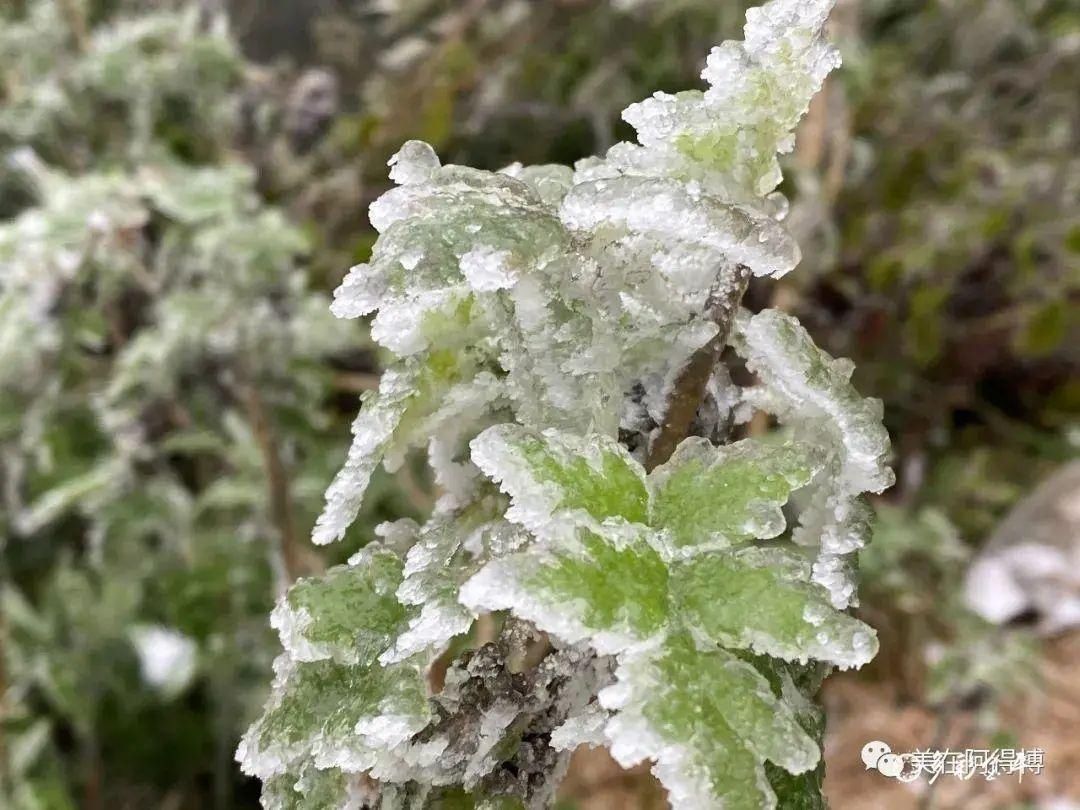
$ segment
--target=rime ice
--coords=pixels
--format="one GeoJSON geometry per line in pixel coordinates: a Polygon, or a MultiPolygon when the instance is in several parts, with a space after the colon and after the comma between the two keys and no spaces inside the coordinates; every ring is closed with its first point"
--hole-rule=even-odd
{"type": "MultiPolygon", "coordinates": [[[[719,367],[706,387],[710,422],[649,473],[642,464],[681,371],[695,353],[732,325],[717,323],[715,302],[742,288],[724,284],[735,269],[777,278],[797,266],[800,250],[784,227],[778,154],[792,149],[794,128],[838,56],[821,35],[831,0],[778,0],[748,13],[744,39],[714,48],[703,73],[708,89],[652,96],[624,111],[639,138],[570,168],[511,165],[496,174],[440,163],[431,147],[412,140],[390,162],[394,187],[370,208],[379,237],[369,261],[352,269],[335,295],[333,313],[348,318],[376,313],[371,335],[395,356],[376,392],[364,398],[346,463],[329,488],[314,540],[338,540],[354,520],[376,465],[400,465],[409,449],[423,444],[443,495],[426,525],[396,524],[348,565],[296,585],[273,614],[286,649],[272,699],[238,752],[247,771],[277,780],[324,771],[329,779],[365,771],[382,782],[387,802],[443,785],[479,786],[525,743],[512,737],[523,710],[510,691],[485,692],[507,672],[488,668],[491,646],[452,663],[443,692],[428,695],[423,672],[483,612],[508,611],[510,633],[524,621],[547,633],[555,650],[537,670],[575,686],[558,700],[542,689],[527,698],[556,750],[528,752],[531,763],[550,756],[544,783],[558,777],[569,748],[606,743],[624,766],[651,759],[676,808],[774,807],[778,799],[766,763],[797,775],[818,766],[822,726],[806,673],[862,665],[877,652],[874,631],[844,611],[855,597],[850,561],[870,530],[864,495],[891,484],[880,403],[859,397],[850,384],[851,365],[823,354],[793,318],[771,310],[739,318],[729,340],[759,380],[743,390],[719,367]],[[744,420],[759,408],[791,428],[782,435],[715,446],[721,421],[744,420]],[[563,655],[592,665],[548,672],[563,655]]],[[[546,807],[548,787],[528,797],[528,807],[546,807]]]]}

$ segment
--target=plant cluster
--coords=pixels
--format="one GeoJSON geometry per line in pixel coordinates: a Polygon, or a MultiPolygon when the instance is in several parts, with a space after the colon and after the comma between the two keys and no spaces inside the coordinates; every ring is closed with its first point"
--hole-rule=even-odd
{"type": "Polygon", "coordinates": [[[338,422],[326,404],[335,393],[328,359],[364,346],[362,332],[329,316],[328,296],[309,289],[297,262],[309,248],[306,236],[256,194],[254,171],[231,153],[242,61],[219,16],[187,10],[112,16],[106,4],[44,1],[7,9],[0,25],[0,144],[4,149],[0,261],[0,542],[3,560],[0,804],[17,808],[121,806],[172,789],[224,803],[236,789],[230,749],[263,697],[271,659],[265,616],[276,596],[297,576],[323,568],[302,534],[315,517],[338,422]]]}
{"type": "Polygon", "coordinates": [[[335,295],[334,314],[353,319],[376,311],[370,334],[396,357],[357,415],[349,458],[329,488],[313,540],[335,542],[354,520],[376,466],[396,467],[422,445],[442,495],[426,523],[392,522],[347,564],[295,585],[272,614],[286,652],[276,661],[275,693],[237,751],[244,769],[263,778],[266,807],[548,806],[574,746],[605,743],[624,766],[650,759],[677,807],[820,806],[822,716],[812,697],[829,666],[859,667],[877,651],[874,631],[844,612],[855,600],[854,555],[869,537],[871,513],[864,496],[892,484],[880,402],[861,398],[849,383],[853,365],[825,355],[793,317],[769,308],[753,315],[738,306],[750,277],[780,277],[797,266],[800,250],[784,228],[778,154],[792,149],[794,128],[839,56],[822,36],[831,2],[775,1],[748,13],[744,40],[715,47],[703,73],[708,90],[656,94],[624,111],[639,137],[569,168],[551,165],[484,171],[440,163],[430,145],[411,140],[390,160],[395,187],[371,206],[370,217],[380,235],[370,261],[353,268],[335,295]],[[498,640],[464,652],[456,643],[484,613],[505,616],[498,640]],[[757,412],[772,414],[782,430],[729,443],[732,431],[757,412]],[[737,386],[719,360],[731,345],[756,380],[737,386]],[[433,663],[447,663],[444,688],[432,689],[433,663]]]}

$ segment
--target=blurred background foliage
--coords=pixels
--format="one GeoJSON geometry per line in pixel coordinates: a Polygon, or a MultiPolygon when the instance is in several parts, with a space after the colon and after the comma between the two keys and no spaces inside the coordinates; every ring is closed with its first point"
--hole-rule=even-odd
{"type": "MultiPolygon", "coordinates": [[[[343,559],[368,539],[379,521],[424,513],[435,496],[410,467],[380,478],[346,544],[317,552],[306,540],[324,489],[344,454],[357,395],[377,382],[379,358],[362,327],[330,318],[327,297],[350,264],[366,259],[374,240],[365,209],[387,186],[385,161],[407,137],[429,140],[445,160],[496,169],[512,161],[571,163],[630,135],[620,109],[652,91],[693,87],[708,47],[737,33],[747,3],[710,0],[189,0],[2,0],[0,27],[0,542],[2,551],[0,807],[39,808],[254,808],[259,786],[240,778],[231,760],[236,738],[264,697],[277,644],[267,625],[267,611],[288,581],[343,559]]],[[[863,555],[865,617],[882,633],[882,655],[859,678],[893,683],[904,698],[934,708],[976,705],[993,715],[997,697],[1030,678],[1038,642],[1024,628],[992,626],[971,612],[962,599],[966,568],[1009,511],[1080,446],[1080,104],[1080,7],[1072,0],[841,0],[832,23],[846,63],[814,103],[787,164],[788,221],[803,246],[804,264],[789,279],[753,285],[746,303],[795,311],[828,350],[855,359],[859,390],[883,398],[900,481],[880,504],[876,543],[863,555]]]]}

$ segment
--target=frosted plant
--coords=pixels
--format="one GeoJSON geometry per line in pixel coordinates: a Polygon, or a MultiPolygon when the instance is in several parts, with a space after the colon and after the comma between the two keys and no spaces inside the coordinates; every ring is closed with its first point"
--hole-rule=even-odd
{"type": "Polygon", "coordinates": [[[498,173],[441,165],[431,146],[409,141],[390,162],[395,187],[372,205],[370,217],[380,236],[369,262],[353,268],[335,295],[334,314],[353,318],[375,313],[371,334],[396,357],[355,421],[353,447],[330,489],[313,540],[329,544],[354,521],[374,468],[399,466],[413,448],[424,447],[442,495],[427,523],[395,522],[346,565],[295,585],[272,615],[283,644],[273,696],[237,751],[244,770],[266,780],[266,807],[437,807],[547,807],[575,745],[606,745],[626,767],[650,759],[676,808],[820,806],[822,716],[812,697],[829,667],[860,667],[877,651],[874,632],[844,611],[855,600],[854,557],[871,525],[865,495],[891,485],[880,403],[860,398],[850,384],[851,364],[822,353],[795,319],[774,310],[751,315],[738,307],[750,276],[782,276],[799,263],[798,247],[783,228],[777,155],[792,149],[794,127],[839,56],[822,38],[830,0],[776,0],[748,13],[744,39],[714,48],[703,74],[709,90],[655,95],[625,111],[639,138],[574,167],[514,165],[498,173]],[[775,415],[783,430],[729,443],[731,429],[758,410],[775,415]],[[497,639],[472,650],[459,642],[489,612],[503,619],[497,639]],[[735,387],[719,357],[730,344],[758,382],[735,387]]]}
{"type": "Polygon", "coordinates": [[[0,807],[150,804],[146,771],[121,753],[108,792],[88,799],[99,764],[76,765],[86,751],[130,751],[131,729],[155,727],[152,739],[140,739],[138,757],[161,764],[160,784],[193,785],[183,801],[198,807],[228,793],[232,743],[263,700],[276,642],[264,618],[285,581],[319,567],[296,528],[318,513],[335,418],[325,403],[335,394],[328,363],[357,348],[361,326],[332,318],[328,297],[309,287],[298,259],[310,249],[305,234],[259,197],[254,167],[236,160],[233,117],[243,60],[219,26],[220,16],[191,9],[129,17],[112,2],[36,0],[0,5],[0,507],[0,609],[4,681],[0,733],[20,762],[0,754],[0,807]],[[217,770],[216,787],[195,787],[193,776],[217,770]],[[202,708],[187,709],[180,693],[197,690],[202,708]],[[126,798],[123,771],[139,799],[126,798]]]}

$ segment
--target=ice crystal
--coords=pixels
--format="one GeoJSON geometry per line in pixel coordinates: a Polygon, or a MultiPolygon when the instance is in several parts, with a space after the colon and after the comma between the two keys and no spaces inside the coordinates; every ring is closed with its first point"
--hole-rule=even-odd
{"type": "Polygon", "coordinates": [[[370,207],[379,236],[369,261],[352,269],[335,295],[333,313],[345,318],[373,315],[372,336],[394,356],[378,389],[363,400],[347,461],[330,487],[314,540],[338,540],[352,523],[376,465],[399,465],[410,448],[424,444],[442,496],[424,526],[405,521],[380,528],[381,541],[319,579],[299,582],[273,612],[285,649],[272,699],[238,752],[247,770],[267,778],[268,807],[325,784],[347,806],[341,780],[363,771],[381,782],[381,806],[436,806],[453,794],[483,806],[548,807],[570,748],[605,743],[625,766],[649,759],[677,808],[771,807],[791,790],[819,791],[820,713],[811,698],[826,667],[860,667],[877,651],[874,631],[844,611],[855,595],[850,563],[870,528],[864,497],[891,484],[880,404],[860,397],[849,384],[851,365],[821,353],[794,319],[774,311],[734,316],[747,275],[782,276],[799,262],[798,246],[784,228],[778,155],[792,148],[794,127],[838,56],[821,35],[832,0],[776,0],[748,13],[744,42],[724,42],[707,59],[707,90],[657,95],[625,110],[639,137],[574,167],[512,165],[495,174],[441,163],[429,145],[409,141],[390,162],[395,187],[370,207]],[[717,365],[689,435],[659,464],[648,457],[688,362],[719,335],[741,353],[758,383],[742,389],[717,365]],[[726,426],[757,410],[775,414],[786,430],[724,445],[726,426]],[[500,611],[508,617],[498,640],[462,654],[453,639],[467,636],[479,614],[500,611]],[[535,630],[546,633],[552,649],[537,667],[522,672],[516,662],[535,630]],[[443,690],[431,693],[423,676],[437,655],[452,652],[443,690]]]}

